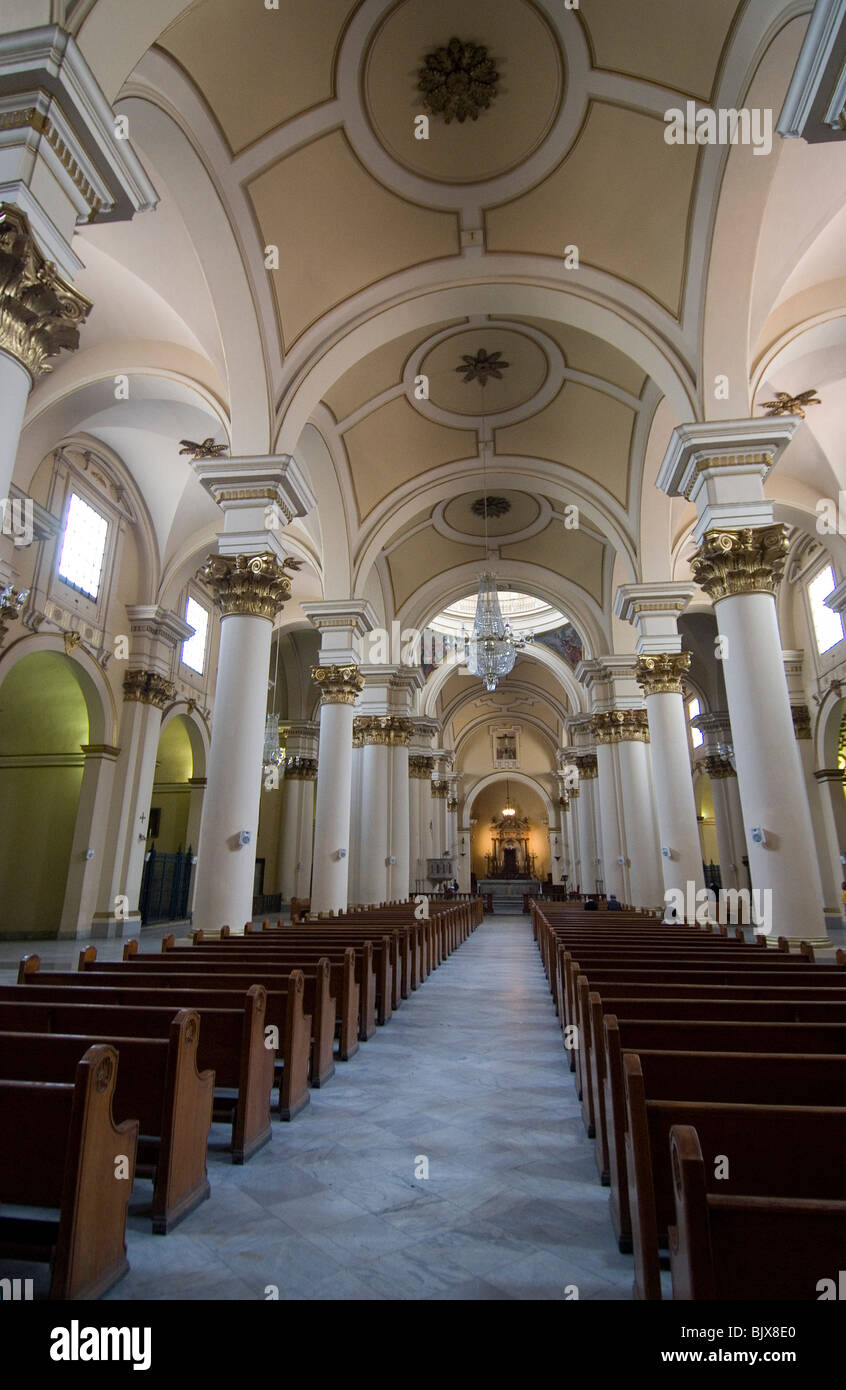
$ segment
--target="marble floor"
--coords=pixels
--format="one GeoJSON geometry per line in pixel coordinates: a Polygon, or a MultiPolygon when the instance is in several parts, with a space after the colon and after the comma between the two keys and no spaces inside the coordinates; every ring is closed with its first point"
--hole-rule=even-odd
{"type": "MultiPolygon", "coordinates": [[[[144,1211],[149,1185],[137,1183],[126,1237],[131,1271],[108,1295],[108,1300],[267,1299],[358,1300],[630,1299],[632,1259],[618,1253],[607,1211],[608,1191],[598,1184],[591,1141],[585,1135],[553,1008],[527,917],[489,917],[337,1074],[292,1124],[274,1122],[273,1141],[244,1167],[233,1166],[222,1149],[225,1127],[214,1126],[209,1161],[212,1197],[166,1237],[153,1237],[144,1211]]],[[[43,1268],[15,1266],[14,1274],[36,1276],[36,1298],[45,1285],[43,1268]]],[[[104,943],[103,956],[119,956],[118,943],[104,943]]]]}

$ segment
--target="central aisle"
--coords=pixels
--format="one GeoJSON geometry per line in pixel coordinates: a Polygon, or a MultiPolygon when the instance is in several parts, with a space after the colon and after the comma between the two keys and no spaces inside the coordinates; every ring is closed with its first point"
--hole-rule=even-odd
{"type": "Polygon", "coordinates": [[[577,1285],[580,1299],[631,1298],[632,1259],[618,1254],[608,1214],[608,1191],[598,1184],[591,1141],[585,1136],[553,1006],[527,917],[489,917],[365,1045],[290,1125],[274,1122],[273,1142],[245,1167],[233,1167],[222,1152],[208,1155],[212,1197],[167,1238],[151,1236],[147,1218],[132,1217],[128,1237],[131,1272],[109,1298],[264,1298],[266,1285],[277,1285],[280,1299],[564,1299],[567,1286],[577,1285]],[[428,1159],[428,1180],[415,1174],[428,1159]]]}

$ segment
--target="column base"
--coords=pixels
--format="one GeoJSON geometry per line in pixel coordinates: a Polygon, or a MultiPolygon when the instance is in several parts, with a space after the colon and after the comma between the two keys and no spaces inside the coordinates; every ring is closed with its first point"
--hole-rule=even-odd
{"type": "Polygon", "coordinates": [[[140,913],[129,913],[126,917],[118,917],[108,913],[95,913],[90,930],[90,938],[95,939],[118,939],[131,936],[140,933],[142,925],[140,913]]]}

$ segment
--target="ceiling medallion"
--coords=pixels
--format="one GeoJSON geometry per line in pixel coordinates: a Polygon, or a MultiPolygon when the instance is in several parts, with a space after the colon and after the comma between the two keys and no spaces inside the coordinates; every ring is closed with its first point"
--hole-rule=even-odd
{"type": "Polygon", "coordinates": [[[448,125],[454,118],[461,124],[468,118],[477,120],[480,112],[488,107],[496,94],[499,74],[485,47],[453,37],[446,46],[427,54],[424,60],[425,66],[418,71],[418,91],[422,94],[424,106],[430,114],[441,115],[448,125]]]}
{"type": "Polygon", "coordinates": [[[471,505],[470,511],[478,517],[498,518],[508,513],[511,509],[511,503],[506,498],[499,496],[484,496],[475,500],[471,505]]]}
{"type": "Polygon", "coordinates": [[[462,364],[453,369],[458,373],[464,374],[464,383],[470,383],[477,380],[483,388],[490,376],[501,380],[503,370],[509,368],[511,363],[500,360],[503,356],[501,351],[488,354],[484,349],[479,349],[475,355],[462,354],[462,364]]]}

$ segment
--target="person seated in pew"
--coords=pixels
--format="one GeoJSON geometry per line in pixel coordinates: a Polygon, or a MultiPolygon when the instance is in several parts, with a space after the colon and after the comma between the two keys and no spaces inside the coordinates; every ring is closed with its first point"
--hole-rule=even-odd
{"type": "Polygon", "coordinates": [[[622,911],[622,906],[614,893],[610,894],[606,905],[608,911],[622,911]]]}
{"type": "Polygon", "coordinates": [[[584,904],[584,910],[589,911],[598,911],[598,902],[594,899],[587,899],[584,904]]]}

